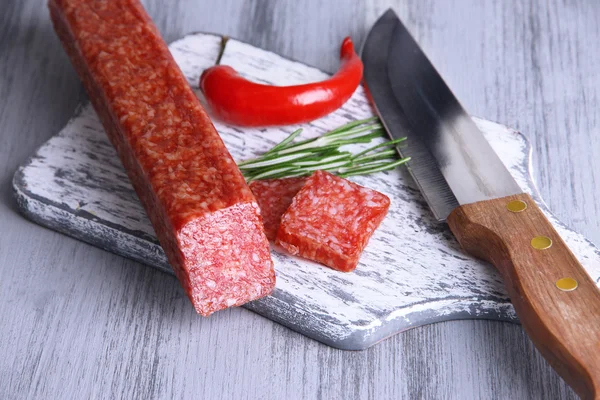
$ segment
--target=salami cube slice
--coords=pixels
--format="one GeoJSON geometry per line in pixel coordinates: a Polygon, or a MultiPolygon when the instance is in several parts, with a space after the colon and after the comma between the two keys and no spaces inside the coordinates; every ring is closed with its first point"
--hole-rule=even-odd
{"type": "Polygon", "coordinates": [[[205,316],[223,308],[240,305],[269,294],[275,285],[275,276],[267,239],[264,234],[258,205],[243,177],[203,108],[174,60],[156,28],[138,0],[49,0],[49,8],[55,30],[81,79],[108,136],[115,148],[173,269],[198,313],[205,316]]]}
{"type": "Polygon", "coordinates": [[[281,220],[276,242],[292,254],[316,261],[339,271],[348,272],[356,268],[361,254],[370,238],[387,213],[391,201],[386,195],[323,171],[316,171],[306,182],[295,197],[281,220]]]}
{"type": "Polygon", "coordinates": [[[307,178],[302,177],[296,178],[289,178],[266,180],[252,181],[249,186],[257,200],[263,221],[265,233],[269,240],[275,241],[281,220],[282,216],[291,204],[294,197],[305,183],[307,178]]]}

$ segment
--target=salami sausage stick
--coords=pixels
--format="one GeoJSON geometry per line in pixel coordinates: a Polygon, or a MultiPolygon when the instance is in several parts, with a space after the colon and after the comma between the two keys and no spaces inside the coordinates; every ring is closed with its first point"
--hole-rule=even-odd
{"type": "Polygon", "coordinates": [[[49,8],[55,29],[80,77],[110,139],[115,148],[146,211],[170,263],[198,313],[206,316],[221,309],[242,304],[269,294],[275,285],[275,274],[257,203],[240,172],[210,120],[179,69],[155,26],[138,0],[49,0],[49,8]]]}

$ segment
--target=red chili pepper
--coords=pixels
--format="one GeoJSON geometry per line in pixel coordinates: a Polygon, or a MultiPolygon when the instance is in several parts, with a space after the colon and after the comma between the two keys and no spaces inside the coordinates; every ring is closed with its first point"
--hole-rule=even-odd
{"type": "Polygon", "coordinates": [[[347,37],[343,41],[340,52],[341,64],[337,73],[325,81],[293,86],[273,86],[252,82],[242,77],[230,66],[220,65],[212,67],[204,71],[200,79],[200,86],[214,114],[227,123],[244,126],[261,126],[284,125],[308,122],[329,114],[344,104],[352,95],[360,83],[364,66],[355,51],[351,38],[347,37]]]}

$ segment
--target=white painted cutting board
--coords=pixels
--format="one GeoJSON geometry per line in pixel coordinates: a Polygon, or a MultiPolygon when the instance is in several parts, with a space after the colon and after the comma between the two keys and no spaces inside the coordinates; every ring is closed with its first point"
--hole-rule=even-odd
{"type": "MultiPolygon", "coordinates": [[[[315,339],[338,348],[360,350],[404,329],[438,321],[465,318],[481,318],[517,321],[516,316],[503,287],[499,274],[490,266],[463,253],[445,225],[435,221],[407,172],[400,168],[395,171],[351,179],[358,183],[383,192],[391,198],[392,204],[388,215],[369,243],[355,273],[341,273],[298,258],[292,258],[274,249],[272,253],[277,273],[277,286],[272,296],[247,304],[245,307],[315,339]]],[[[88,104],[80,107],[66,127],[38,150],[14,175],[14,188],[21,211],[34,221],[105,249],[171,273],[165,256],[156,239],[152,228],[92,107],[88,104]]],[[[231,65],[247,77],[262,82],[283,85],[319,80],[328,76],[323,72],[235,40],[228,40],[220,63],[231,65]]],[[[529,144],[520,133],[495,123],[475,118],[476,122],[522,188],[540,202],[531,177],[529,144]]],[[[222,37],[208,34],[193,34],[173,43],[170,47],[176,60],[201,99],[198,82],[201,72],[216,62],[221,46],[222,37]]],[[[298,127],[292,126],[281,129],[240,129],[213,120],[235,160],[243,160],[262,153],[298,127]]],[[[304,137],[313,137],[352,120],[372,116],[372,111],[360,87],[350,101],[333,114],[305,126],[304,137]]],[[[600,253],[588,240],[565,227],[540,204],[556,228],[596,282],[600,283],[600,253]]]]}

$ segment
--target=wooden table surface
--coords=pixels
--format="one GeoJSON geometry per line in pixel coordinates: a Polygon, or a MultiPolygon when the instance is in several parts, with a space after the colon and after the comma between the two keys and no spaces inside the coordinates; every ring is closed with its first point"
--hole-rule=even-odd
{"type": "MultiPolygon", "coordinates": [[[[207,319],[198,318],[175,278],[33,224],[18,214],[11,192],[11,178],[17,166],[66,123],[78,103],[87,98],[78,79],[53,32],[43,0],[4,0],[0,21],[0,399],[155,399],[278,399],[289,398],[324,399],[570,399],[576,397],[544,361],[518,325],[487,321],[453,321],[409,330],[360,353],[331,349],[244,309],[225,310],[207,319]]],[[[336,70],[338,43],[349,34],[360,44],[376,17],[392,5],[470,113],[520,129],[533,143],[535,176],[543,197],[556,215],[597,244],[600,239],[600,144],[600,5],[596,1],[528,0],[418,0],[278,1],[146,0],[145,5],[168,42],[196,30],[230,35],[327,70],[336,70]]]]}

